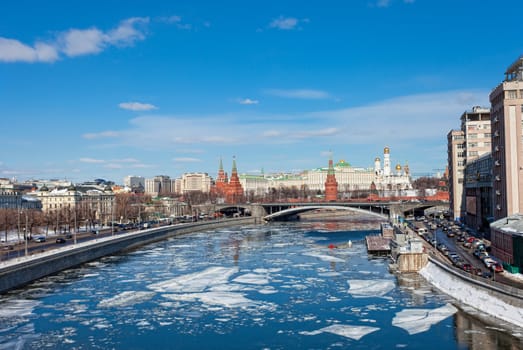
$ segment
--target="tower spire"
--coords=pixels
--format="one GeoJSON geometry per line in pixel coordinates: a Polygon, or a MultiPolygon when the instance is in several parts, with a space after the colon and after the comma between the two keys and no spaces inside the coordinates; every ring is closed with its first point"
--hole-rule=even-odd
{"type": "Polygon", "coordinates": [[[233,161],[232,170],[233,173],[237,173],[236,159],[234,155],[233,157],[233,161]]]}

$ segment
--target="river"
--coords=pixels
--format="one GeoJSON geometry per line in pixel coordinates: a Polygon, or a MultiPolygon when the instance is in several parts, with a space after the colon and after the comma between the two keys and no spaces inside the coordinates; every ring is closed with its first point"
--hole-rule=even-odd
{"type": "Polygon", "coordinates": [[[106,257],[37,281],[0,297],[0,349],[339,349],[473,349],[523,349],[523,334],[456,302],[433,288],[418,274],[398,276],[388,273],[388,260],[367,257],[364,236],[378,233],[376,223],[359,218],[338,219],[239,227],[191,234],[148,245],[124,254],[106,257]]]}

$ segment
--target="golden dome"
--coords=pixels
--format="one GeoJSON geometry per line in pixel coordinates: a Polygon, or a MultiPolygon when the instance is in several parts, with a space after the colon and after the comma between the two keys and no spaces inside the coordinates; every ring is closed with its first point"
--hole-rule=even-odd
{"type": "Polygon", "coordinates": [[[375,160],[375,162],[380,162],[380,158],[378,157],[376,157],[375,160]]]}
{"type": "Polygon", "coordinates": [[[400,171],[402,168],[400,164],[397,164],[395,168],[397,171],[400,171]]]}
{"type": "Polygon", "coordinates": [[[389,154],[390,152],[390,151],[389,147],[385,147],[384,150],[384,154],[389,154]]]}

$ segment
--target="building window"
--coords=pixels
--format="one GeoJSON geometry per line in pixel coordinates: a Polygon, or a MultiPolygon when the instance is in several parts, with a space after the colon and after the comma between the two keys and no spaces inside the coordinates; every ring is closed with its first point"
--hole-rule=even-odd
{"type": "Polygon", "coordinates": [[[491,138],[491,133],[485,133],[484,136],[486,138],[491,138]]]}
{"type": "Polygon", "coordinates": [[[517,97],[517,95],[516,90],[507,90],[506,93],[506,99],[516,99],[517,97]]]}

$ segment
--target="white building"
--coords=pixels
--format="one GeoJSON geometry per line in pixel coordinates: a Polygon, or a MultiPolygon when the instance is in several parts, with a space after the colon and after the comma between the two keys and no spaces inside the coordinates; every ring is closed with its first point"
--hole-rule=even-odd
{"type": "Polygon", "coordinates": [[[181,182],[181,186],[180,193],[184,193],[196,191],[200,191],[204,193],[209,193],[211,188],[212,178],[206,173],[186,173],[182,175],[181,182]]]}
{"type": "MultiPolygon", "coordinates": [[[[338,192],[346,194],[349,198],[354,191],[368,191],[374,188],[382,196],[406,196],[413,195],[412,187],[409,169],[407,165],[403,166],[397,164],[393,169],[391,168],[390,149],[385,146],[383,160],[383,169],[381,166],[381,160],[378,156],[375,160],[374,168],[369,168],[353,167],[347,161],[342,160],[334,165],[335,175],[338,185],[338,192]]],[[[269,193],[271,189],[292,188],[309,191],[324,191],[328,172],[328,167],[323,167],[305,171],[299,174],[257,175],[240,175],[240,182],[246,194],[253,193],[256,195],[261,195],[269,193]]]]}

